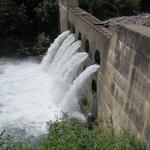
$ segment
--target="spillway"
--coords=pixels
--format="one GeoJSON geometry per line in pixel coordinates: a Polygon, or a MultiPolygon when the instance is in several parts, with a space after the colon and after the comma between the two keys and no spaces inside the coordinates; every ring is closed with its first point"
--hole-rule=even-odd
{"type": "Polygon", "coordinates": [[[83,72],[79,73],[79,68],[85,61],[88,57],[88,54],[85,52],[80,52],[81,41],[75,41],[75,36],[68,31],[61,34],[56,38],[54,42],[49,48],[41,63],[40,63],[34,58],[22,60],[11,59],[5,58],[0,58],[0,131],[6,129],[12,132],[17,132],[22,133],[26,136],[38,136],[47,133],[47,122],[51,121],[55,121],[57,118],[62,116],[62,111],[80,119],[84,119],[84,117],[80,110],[79,104],[79,100],[84,96],[86,91],[80,89],[85,89],[86,85],[86,82],[90,77],[93,74],[98,71],[99,65],[93,65],[84,70],[83,72]]]}

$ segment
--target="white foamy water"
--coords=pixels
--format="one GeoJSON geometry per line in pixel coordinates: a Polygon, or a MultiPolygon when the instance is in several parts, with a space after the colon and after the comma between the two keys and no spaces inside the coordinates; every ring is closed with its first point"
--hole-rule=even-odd
{"type": "Polygon", "coordinates": [[[61,113],[61,112],[56,105],[54,105],[51,97],[50,90],[50,80],[49,76],[46,72],[42,72],[40,68],[40,64],[35,62],[27,61],[23,62],[17,62],[17,64],[13,64],[9,62],[6,62],[6,65],[0,67],[4,70],[4,74],[0,74],[0,126],[1,130],[4,127],[18,128],[22,130],[25,129],[28,134],[35,135],[35,136],[40,134],[45,133],[45,123],[50,120],[55,120],[56,118],[56,114],[58,117],[61,113]]]}
{"type": "Polygon", "coordinates": [[[85,89],[86,83],[89,78],[93,74],[98,70],[98,66],[96,65],[91,66],[88,68],[78,76],[78,70],[81,64],[88,58],[88,54],[84,52],[78,52],[81,45],[80,41],[75,42],[75,37],[67,31],[58,36],[58,37],[51,46],[48,51],[41,64],[37,61],[33,59],[23,60],[18,60],[0,59],[0,130],[7,129],[18,129],[25,132],[29,136],[37,136],[46,133],[47,129],[46,123],[51,120],[51,121],[55,121],[57,117],[61,117],[62,111],[67,112],[71,115],[81,119],[85,119],[80,110],[78,102],[83,96],[87,92],[80,89],[85,89]]]}
{"type": "Polygon", "coordinates": [[[69,34],[69,31],[65,31],[67,32],[64,32],[57,37],[54,42],[55,43],[52,43],[47,52],[45,57],[43,59],[41,65],[44,70],[47,70],[49,68],[48,64],[51,64],[53,60],[55,55],[56,55],[57,51],[62,43],[69,34]]]}
{"type": "Polygon", "coordinates": [[[95,65],[97,64],[93,65],[85,69],[86,70],[82,72],[74,81],[70,89],[66,94],[63,100],[60,104],[60,106],[62,109],[62,110],[71,114],[73,115],[71,116],[76,116],[76,113],[77,115],[79,111],[80,113],[80,109],[78,101],[83,98],[84,98],[87,88],[86,90],[86,85],[90,76],[94,73],[98,71],[99,65],[95,65]],[[77,107],[74,107],[75,106],[77,107]]]}

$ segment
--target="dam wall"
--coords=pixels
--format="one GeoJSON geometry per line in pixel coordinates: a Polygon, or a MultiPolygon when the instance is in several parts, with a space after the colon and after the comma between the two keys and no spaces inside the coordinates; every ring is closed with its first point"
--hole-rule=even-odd
{"type": "MultiPolygon", "coordinates": [[[[149,143],[150,141],[150,82],[150,28],[142,26],[130,25],[125,25],[120,27],[116,36],[115,40],[113,44],[115,43],[115,46],[109,48],[108,59],[106,64],[105,73],[105,77],[101,78],[104,82],[103,83],[103,88],[102,93],[100,99],[107,107],[108,111],[112,117],[113,123],[113,127],[117,130],[121,128],[127,128],[131,129],[135,131],[149,143]]],[[[101,113],[103,114],[103,109],[101,113]]],[[[102,107],[102,105],[99,106],[102,107]]],[[[104,110],[105,113],[105,107],[104,110]]]]}
{"type": "Polygon", "coordinates": [[[82,109],[85,114],[92,113],[99,120],[109,118],[113,127],[115,132],[116,132],[123,128],[131,129],[137,133],[139,137],[143,138],[147,143],[150,143],[150,28],[145,26],[139,25],[125,25],[119,26],[117,30],[113,31],[103,26],[101,21],[85,11],[78,7],[78,0],[59,0],[60,16],[60,27],[62,32],[66,30],[70,30],[76,35],[76,39],[82,41],[82,46],[81,51],[86,51],[89,55],[89,60],[86,61],[82,69],[84,69],[89,65],[96,63],[100,65],[99,71],[92,81],[88,88],[87,97],[81,102],[82,106],[81,105],[82,109]]]}

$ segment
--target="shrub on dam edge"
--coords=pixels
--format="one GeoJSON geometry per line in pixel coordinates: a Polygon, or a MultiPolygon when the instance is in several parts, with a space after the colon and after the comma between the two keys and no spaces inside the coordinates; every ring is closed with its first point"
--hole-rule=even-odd
{"type": "Polygon", "coordinates": [[[87,125],[83,123],[76,119],[64,116],[61,120],[62,121],[58,120],[54,122],[50,122],[48,134],[44,137],[43,137],[36,142],[15,142],[15,141],[11,136],[7,135],[5,135],[5,132],[1,133],[0,136],[0,150],[146,150],[146,145],[145,143],[137,139],[135,135],[126,130],[122,130],[119,135],[115,136],[112,134],[112,130],[110,129],[104,131],[101,129],[88,130],[87,125]]]}

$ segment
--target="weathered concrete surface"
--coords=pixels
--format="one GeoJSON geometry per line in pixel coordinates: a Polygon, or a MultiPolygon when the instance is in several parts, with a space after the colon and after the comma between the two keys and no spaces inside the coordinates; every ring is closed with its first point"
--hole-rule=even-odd
{"type": "Polygon", "coordinates": [[[120,28],[117,34],[116,45],[114,49],[110,47],[109,51],[107,64],[106,71],[109,72],[109,77],[106,76],[106,83],[103,84],[108,88],[103,90],[105,94],[109,93],[110,97],[101,100],[106,102],[113,118],[114,125],[117,129],[120,127],[131,128],[138,132],[145,140],[145,141],[150,142],[149,139],[150,134],[149,127],[150,127],[148,123],[150,119],[149,113],[150,109],[150,91],[150,75],[150,37],[149,32],[150,34],[150,28],[142,26],[126,25],[120,28]],[[111,101],[112,105],[110,107],[107,101],[111,101]],[[111,78],[110,83],[107,82],[107,78],[111,78]],[[117,108],[120,107],[120,110],[117,108]]]}
{"type": "Polygon", "coordinates": [[[68,28],[75,33],[76,37],[82,40],[82,50],[86,52],[89,48],[89,60],[82,66],[81,70],[87,66],[91,64],[95,63],[96,59],[95,52],[98,51],[100,55],[100,68],[98,72],[96,78],[94,75],[93,80],[97,80],[97,88],[96,92],[97,100],[96,106],[93,107],[93,96],[92,87],[89,83],[89,89],[87,95],[83,101],[82,106],[83,111],[87,113],[92,112],[92,108],[97,109],[97,118],[100,119],[111,118],[112,124],[116,132],[122,128],[129,128],[133,130],[148,143],[150,143],[150,28],[145,26],[137,25],[121,25],[115,33],[105,28],[101,25],[101,21],[79,8],[77,0],[69,0],[68,2],[64,0],[60,0],[60,19],[61,31],[67,30],[68,28]]]}

